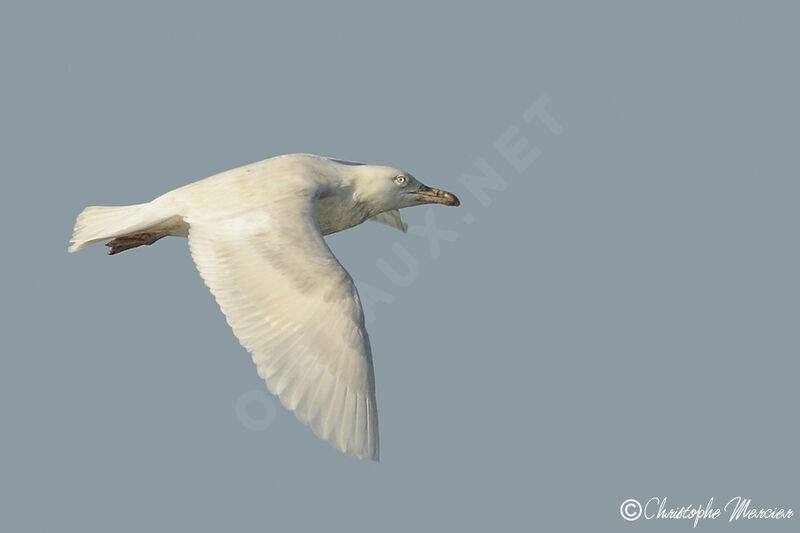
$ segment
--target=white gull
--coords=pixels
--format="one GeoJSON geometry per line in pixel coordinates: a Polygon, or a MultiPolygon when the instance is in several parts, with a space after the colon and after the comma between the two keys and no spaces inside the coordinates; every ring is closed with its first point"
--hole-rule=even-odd
{"type": "Polygon", "coordinates": [[[389,167],[368,165],[305,154],[296,154],[276,157],[233,169],[168,192],[148,203],[117,207],[88,207],[78,216],[69,252],[77,251],[95,242],[110,239],[110,255],[169,236],[188,237],[191,254],[202,277],[216,299],[240,343],[251,353],[259,374],[268,387],[295,416],[335,448],[354,457],[379,460],[379,436],[372,357],[360,301],[351,278],[331,252],[322,236],[350,228],[372,218],[405,231],[398,209],[428,203],[458,206],[460,201],[451,193],[425,186],[408,173],[389,167]]]}

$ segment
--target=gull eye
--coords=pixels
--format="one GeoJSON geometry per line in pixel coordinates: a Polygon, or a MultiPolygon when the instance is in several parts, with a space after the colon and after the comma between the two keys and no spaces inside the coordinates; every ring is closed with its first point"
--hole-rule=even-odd
{"type": "Polygon", "coordinates": [[[394,181],[399,185],[403,185],[407,183],[408,179],[405,175],[400,175],[396,177],[395,176],[394,181]]]}

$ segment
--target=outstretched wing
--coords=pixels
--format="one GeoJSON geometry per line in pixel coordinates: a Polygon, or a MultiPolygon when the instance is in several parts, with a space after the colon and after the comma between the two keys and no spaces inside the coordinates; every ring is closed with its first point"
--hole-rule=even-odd
{"type": "Polygon", "coordinates": [[[239,341],[251,353],[259,374],[266,382],[268,387],[297,418],[337,449],[358,458],[378,460],[379,442],[373,364],[360,301],[351,278],[334,256],[321,236],[314,214],[318,191],[309,189],[290,196],[280,196],[265,209],[236,214],[224,213],[188,218],[190,249],[200,274],[216,299],[239,341]]]}

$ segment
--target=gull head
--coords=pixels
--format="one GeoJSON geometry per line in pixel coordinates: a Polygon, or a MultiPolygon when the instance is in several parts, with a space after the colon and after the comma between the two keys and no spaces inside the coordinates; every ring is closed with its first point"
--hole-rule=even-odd
{"type": "Polygon", "coordinates": [[[358,177],[355,181],[356,195],[371,208],[380,212],[425,204],[437,203],[449,206],[459,206],[460,202],[456,196],[450,192],[430,187],[422,183],[411,174],[394,168],[369,165],[357,166],[358,177]]]}

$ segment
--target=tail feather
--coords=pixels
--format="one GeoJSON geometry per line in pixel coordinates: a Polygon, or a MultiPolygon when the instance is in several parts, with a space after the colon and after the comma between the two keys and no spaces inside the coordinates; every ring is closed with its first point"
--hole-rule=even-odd
{"type": "Polygon", "coordinates": [[[70,246],[68,250],[71,254],[93,243],[104,240],[142,231],[152,227],[164,221],[164,216],[154,216],[149,204],[137,204],[126,206],[96,206],[88,207],[79,214],[74,228],[70,246]]]}

